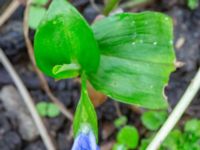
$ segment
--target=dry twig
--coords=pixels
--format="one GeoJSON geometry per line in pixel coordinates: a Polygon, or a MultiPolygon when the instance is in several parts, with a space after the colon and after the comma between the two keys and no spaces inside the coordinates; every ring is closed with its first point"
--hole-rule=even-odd
{"type": "Polygon", "coordinates": [[[50,137],[46,128],[36,110],[35,106],[31,97],[28,91],[25,87],[25,86],[19,77],[9,61],[5,55],[2,49],[0,47],[0,60],[5,68],[8,72],[12,78],[20,93],[23,98],[24,101],[32,116],[35,123],[42,138],[47,149],[50,150],[56,150],[56,149],[52,141],[51,137],[50,137]]]}
{"type": "Polygon", "coordinates": [[[29,13],[30,7],[32,0],[28,0],[27,2],[25,11],[24,16],[23,29],[24,27],[24,35],[26,44],[28,51],[29,56],[32,63],[35,71],[38,76],[41,83],[43,89],[47,94],[50,99],[58,106],[63,114],[71,121],[73,121],[73,116],[71,112],[65,108],[65,107],[52,93],[45,78],[45,77],[39,69],[37,68],[36,63],[34,57],[34,52],[33,47],[31,41],[29,37],[29,28],[28,23],[29,13]]]}
{"type": "Polygon", "coordinates": [[[197,93],[200,88],[200,67],[199,69],[193,80],[191,82],[181,99],[180,99],[178,104],[176,106],[173,111],[170,115],[167,120],[162,127],[158,132],[153,140],[147,148],[147,150],[157,150],[160,146],[164,140],[170,132],[174,127],[181,117],[193,99],[194,97],[197,93]]]}
{"type": "Polygon", "coordinates": [[[4,13],[0,16],[0,27],[6,22],[15,11],[20,5],[20,2],[16,0],[13,0],[6,9],[4,13]]]}

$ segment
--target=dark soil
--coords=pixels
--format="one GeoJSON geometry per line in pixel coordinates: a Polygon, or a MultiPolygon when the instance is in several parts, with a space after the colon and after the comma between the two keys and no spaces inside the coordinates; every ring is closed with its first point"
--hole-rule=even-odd
{"type": "MultiPolygon", "coordinates": [[[[163,0],[156,3],[152,3],[146,7],[139,8],[138,11],[145,10],[154,10],[163,12],[169,14],[174,20],[174,30],[175,38],[174,43],[176,48],[177,60],[184,63],[183,67],[177,69],[171,76],[169,84],[166,88],[166,95],[168,96],[169,102],[172,107],[176,104],[200,66],[200,7],[195,10],[189,10],[183,2],[178,2],[174,0],[170,4],[167,0],[163,0]]],[[[36,103],[40,101],[49,101],[48,97],[42,90],[38,79],[31,66],[27,53],[22,28],[22,20],[24,8],[22,5],[11,18],[0,30],[0,46],[5,52],[11,61],[33,97],[36,103]]],[[[46,150],[40,138],[30,142],[24,140],[20,137],[15,118],[14,118],[6,112],[0,100],[0,150],[46,150]]],[[[115,139],[116,130],[113,126],[113,120],[118,117],[114,103],[112,100],[108,100],[97,108],[97,112],[99,121],[100,145],[115,139]]],[[[74,112],[79,96],[79,84],[71,80],[67,80],[56,82],[53,79],[47,78],[50,87],[54,93],[63,103],[69,109],[74,112]]],[[[73,141],[69,139],[69,131],[71,123],[62,115],[55,118],[45,118],[48,128],[53,138],[55,139],[58,146],[58,150],[69,150],[73,141]]],[[[89,0],[74,0],[73,3],[79,9],[89,22],[92,22],[94,18],[98,15],[98,12],[90,5],[89,0]]],[[[141,130],[143,129],[139,121],[139,114],[131,109],[130,106],[120,103],[120,109],[123,115],[127,115],[129,124],[133,124],[141,130]]],[[[200,107],[200,92],[199,92],[188,111],[191,116],[189,117],[200,117],[200,110],[196,108],[200,107]]],[[[6,85],[14,84],[5,69],[0,64],[0,89],[6,85]]],[[[7,0],[0,0],[0,10],[2,10],[2,5],[7,0]]],[[[102,3],[97,1],[98,6],[102,7],[102,3]]]]}

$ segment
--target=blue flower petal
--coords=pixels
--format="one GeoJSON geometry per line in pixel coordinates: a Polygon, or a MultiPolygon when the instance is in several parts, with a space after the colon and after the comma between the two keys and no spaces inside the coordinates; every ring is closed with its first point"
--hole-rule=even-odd
{"type": "Polygon", "coordinates": [[[91,131],[88,133],[84,133],[80,132],[78,136],[76,138],[73,145],[72,150],[99,150],[99,148],[96,143],[96,140],[94,135],[91,131]]]}

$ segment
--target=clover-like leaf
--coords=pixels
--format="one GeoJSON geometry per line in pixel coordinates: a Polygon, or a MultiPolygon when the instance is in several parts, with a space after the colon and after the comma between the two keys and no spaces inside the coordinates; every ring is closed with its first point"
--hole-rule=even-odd
{"type": "Polygon", "coordinates": [[[46,102],[40,102],[36,104],[36,108],[38,113],[39,113],[40,116],[45,117],[47,114],[48,103],[46,102]]]}
{"type": "Polygon", "coordinates": [[[187,132],[194,134],[198,137],[200,138],[200,120],[196,119],[192,119],[188,121],[187,121],[184,127],[184,131],[187,132]]]}
{"type": "Polygon", "coordinates": [[[166,111],[147,111],[143,113],[141,117],[141,120],[143,124],[147,129],[155,131],[153,130],[155,130],[159,129],[162,124],[164,123],[167,118],[168,115],[166,111]]]}
{"type": "Polygon", "coordinates": [[[114,15],[96,22],[92,27],[100,48],[101,60],[99,68],[97,73],[93,73],[89,75],[89,80],[95,89],[119,101],[144,107],[158,109],[167,107],[167,102],[163,94],[163,90],[169,79],[170,73],[175,69],[174,65],[175,57],[173,47],[173,27],[171,18],[163,14],[154,12],[145,12],[141,13],[126,13],[114,15]]]}
{"type": "Polygon", "coordinates": [[[117,136],[117,143],[124,145],[128,148],[126,149],[133,149],[137,147],[139,140],[139,134],[136,128],[132,126],[126,125],[128,126],[123,127],[119,132],[117,136]]]}
{"type": "Polygon", "coordinates": [[[114,124],[116,128],[119,128],[125,125],[126,125],[127,121],[128,120],[126,116],[120,116],[120,117],[114,120],[114,124]]]}
{"type": "Polygon", "coordinates": [[[54,103],[50,103],[48,104],[47,115],[49,117],[56,117],[60,114],[60,110],[57,105],[53,104],[54,103]]]}
{"type": "Polygon", "coordinates": [[[39,26],[35,35],[34,48],[34,52],[37,65],[47,76],[51,76],[57,79],[62,79],[74,77],[78,76],[83,69],[86,73],[95,72],[99,66],[100,56],[98,47],[92,31],[90,27],[83,17],[80,14],[70,3],[65,0],[53,0],[46,14],[42,20],[39,26]]]}
{"type": "Polygon", "coordinates": [[[96,138],[97,142],[98,140],[98,131],[97,118],[95,110],[93,105],[88,95],[87,89],[86,86],[86,76],[82,74],[81,76],[82,84],[81,97],[79,101],[78,105],[76,109],[75,116],[73,123],[73,128],[75,137],[81,132],[83,132],[82,129],[86,127],[87,129],[88,127],[91,128],[87,131],[92,130],[96,138]]]}

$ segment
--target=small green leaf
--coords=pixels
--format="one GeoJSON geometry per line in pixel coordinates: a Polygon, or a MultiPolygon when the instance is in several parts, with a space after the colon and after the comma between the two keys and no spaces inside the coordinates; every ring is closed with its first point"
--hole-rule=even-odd
{"type": "Polygon", "coordinates": [[[187,132],[194,134],[200,138],[200,120],[196,119],[192,119],[188,121],[187,121],[184,127],[184,131],[187,132]]]}
{"type": "Polygon", "coordinates": [[[93,132],[95,136],[97,141],[98,141],[98,131],[97,118],[95,110],[93,105],[88,95],[87,89],[86,86],[86,78],[84,74],[82,74],[81,78],[82,84],[81,97],[79,101],[78,105],[76,109],[73,125],[73,127],[75,138],[84,127],[85,129],[85,126],[89,126],[89,127],[93,132]]]}
{"type": "MultiPolygon", "coordinates": [[[[99,66],[100,56],[99,49],[97,43],[95,39],[92,31],[90,27],[86,21],[81,15],[70,3],[65,0],[53,0],[46,14],[42,20],[36,32],[34,40],[34,52],[37,66],[48,76],[55,78],[61,79],[61,77],[66,78],[68,77],[66,70],[60,74],[56,74],[58,70],[62,69],[63,66],[74,64],[78,64],[81,70],[85,71],[87,75],[92,72],[96,72],[99,66]],[[51,70],[55,71],[56,67],[56,73],[51,70]]],[[[69,77],[73,76],[77,76],[77,72],[71,70],[73,75],[69,75],[69,77]]],[[[71,74],[70,71],[69,69],[69,74],[71,74]]]]}
{"type": "Polygon", "coordinates": [[[115,143],[112,149],[113,150],[128,150],[125,145],[117,143],[115,143]]]}
{"type": "Polygon", "coordinates": [[[164,123],[167,118],[168,115],[166,111],[146,111],[148,112],[144,112],[141,117],[141,120],[143,124],[147,129],[155,131],[155,130],[159,129],[162,124],[164,123]]]}
{"type": "Polygon", "coordinates": [[[49,0],[33,0],[32,3],[32,4],[41,5],[45,5],[48,1],[49,0]]]}
{"type": "Polygon", "coordinates": [[[60,111],[58,107],[59,106],[54,105],[56,104],[50,103],[49,102],[47,112],[47,116],[53,118],[53,117],[57,117],[60,113],[60,111]]]}
{"type": "Polygon", "coordinates": [[[127,121],[127,117],[126,116],[122,116],[118,118],[114,121],[114,124],[117,129],[118,128],[122,127],[122,126],[126,125],[127,121]]]}
{"type": "Polygon", "coordinates": [[[190,9],[193,10],[197,8],[198,8],[199,2],[199,0],[187,0],[187,4],[190,9]]]}
{"type": "Polygon", "coordinates": [[[142,13],[126,13],[114,15],[98,21],[92,26],[96,39],[99,45],[101,56],[101,62],[97,73],[92,73],[89,75],[89,79],[94,88],[99,91],[112,98],[122,102],[144,107],[148,108],[159,109],[168,107],[163,92],[164,88],[168,82],[170,73],[175,69],[174,63],[175,57],[173,46],[173,26],[171,18],[163,14],[154,12],[144,12],[142,13]]]}
{"type": "Polygon", "coordinates": [[[151,141],[151,139],[149,138],[147,139],[142,139],[141,144],[139,147],[139,150],[146,150],[147,147],[151,141]]]}
{"type": "Polygon", "coordinates": [[[170,132],[170,133],[165,140],[162,145],[162,148],[165,150],[165,149],[174,150],[179,150],[179,145],[183,138],[183,136],[180,130],[178,129],[176,129],[170,132]]]}
{"type": "Polygon", "coordinates": [[[129,149],[133,149],[137,147],[139,140],[139,136],[138,132],[136,128],[132,126],[126,126],[122,128],[119,132],[117,136],[117,143],[125,145],[128,149],[131,148],[129,149]]]}
{"type": "Polygon", "coordinates": [[[39,102],[38,104],[37,102],[36,108],[40,116],[45,117],[56,117],[60,114],[60,110],[59,109],[54,103],[44,102],[39,102]]]}
{"type": "Polygon", "coordinates": [[[31,6],[30,8],[29,17],[29,22],[28,20],[29,24],[29,27],[33,29],[37,29],[38,26],[40,22],[44,16],[46,12],[46,9],[42,7],[35,6],[31,6]]]}
{"type": "Polygon", "coordinates": [[[47,111],[48,103],[46,102],[40,102],[36,104],[36,108],[38,113],[39,113],[40,116],[45,117],[47,113],[47,111]]]}

